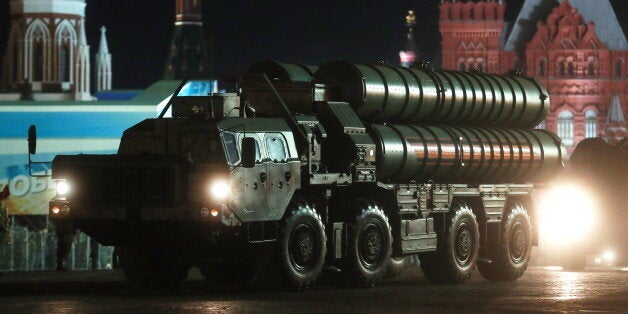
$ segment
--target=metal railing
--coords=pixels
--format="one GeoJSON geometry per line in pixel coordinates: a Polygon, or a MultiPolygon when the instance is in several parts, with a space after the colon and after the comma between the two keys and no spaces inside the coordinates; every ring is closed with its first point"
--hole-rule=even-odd
{"type": "MultiPolygon", "coordinates": [[[[55,233],[47,230],[37,231],[29,231],[27,227],[14,226],[10,228],[10,236],[5,238],[0,245],[0,271],[28,271],[51,270],[56,268],[56,252],[57,238],[55,233]]],[[[67,262],[68,269],[75,270],[85,270],[92,269],[90,238],[86,235],[82,233],[78,233],[72,246],[67,262]]],[[[113,247],[107,246],[102,246],[97,243],[98,255],[94,264],[95,269],[109,269],[113,267],[112,259],[113,247]]]]}

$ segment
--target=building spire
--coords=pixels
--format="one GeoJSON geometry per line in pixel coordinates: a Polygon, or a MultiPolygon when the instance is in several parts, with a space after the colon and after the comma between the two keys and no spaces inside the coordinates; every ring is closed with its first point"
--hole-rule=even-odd
{"type": "Polygon", "coordinates": [[[90,48],[87,44],[85,28],[85,21],[83,17],[81,17],[79,31],[79,40],[77,48],[77,54],[75,70],[76,72],[74,84],[75,100],[94,100],[90,93],[90,87],[91,83],[90,74],[90,48]]]}
{"type": "Polygon", "coordinates": [[[103,25],[100,29],[101,34],[99,46],[98,54],[109,54],[108,43],[107,44],[106,31],[106,27],[104,26],[103,25]]]}
{"type": "Polygon", "coordinates": [[[100,42],[98,52],[96,55],[96,91],[102,91],[111,90],[112,80],[112,66],[111,55],[109,52],[106,35],[106,29],[104,26],[100,28],[101,33],[100,42]]]}
{"type": "Polygon", "coordinates": [[[408,27],[407,39],[406,43],[403,49],[399,53],[401,65],[405,67],[409,67],[419,59],[419,53],[418,49],[414,35],[413,29],[416,24],[416,18],[413,11],[409,10],[407,15],[405,18],[407,29],[408,27]]]}
{"type": "Polygon", "coordinates": [[[167,79],[176,79],[209,77],[209,66],[206,40],[203,32],[201,0],[176,0],[175,28],[171,42],[164,77],[167,79]]]}

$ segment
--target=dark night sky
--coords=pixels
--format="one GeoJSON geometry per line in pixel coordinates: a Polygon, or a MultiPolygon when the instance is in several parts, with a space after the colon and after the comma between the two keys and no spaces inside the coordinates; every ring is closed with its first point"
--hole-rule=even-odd
{"type": "MultiPolygon", "coordinates": [[[[434,55],[440,41],[438,30],[439,0],[364,0],[360,1],[342,0],[295,1],[291,0],[251,0],[229,1],[214,0],[203,1],[204,19],[206,35],[213,34],[215,75],[241,73],[254,62],[267,59],[308,64],[320,64],[326,61],[340,58],[357,62],[366,62],[381,60],[398,63],[398,52],[405,42],[404,18],[408,9],[414,9],[417,16],[416,36],[419,47],[428,58],[434,55]]],[[[93,53],[97,48],[100,26],[105,25],[108,29],[109,48],[113,56],[114,88],[143,88],[162,77],[174,20],[174,0],[88,0],[86,9],[88,38],[93,53]]],[[[0,46],[3,52],[8,31],[8,0],[0,0],[0,46]]],[[[508,0],[507,20],[513,19],[524,0],[508,0]]],[[[620,20],[625,21],[625,10],[617,10],[617,15],[623,15],[620,20]]]]}

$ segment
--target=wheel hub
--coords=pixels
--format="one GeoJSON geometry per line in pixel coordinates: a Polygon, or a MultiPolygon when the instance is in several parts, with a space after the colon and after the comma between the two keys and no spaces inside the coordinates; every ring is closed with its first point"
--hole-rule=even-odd
{"type": "Polygon", "coordinates": [[[527,233],[524,226],[519,221],[512,227],[509,242],[510,256],[513,262],[518,263],[524,261],[527,255],[528,239],[527,233]]]}
{"type": "Polygon", "coordinates": [[[373,269],[379,266],[383,259],[384,251],[384,242],[385,237],[380,227],[375,224],[369,224],[363,228],[360,236],[359,247],[359,252],[363,266],[369,269],[373,269]]]}
{"type": "Polygon", "coordinates": [[[472,256],[474,248],[473,240],[473,236],[472,232],[467,224],[463,224],[458,228],[458,232],[456,233],[454,246],[455,250],[455,254],[457,262],[460,266],[468,265],[471,261],[472,256]]]}
{"type": "Polygon", "coordinates": [[[315,262],[317,244],[315,238],[315,232],[313,227],[307,224],[301,224],[296,227],[293,232],[289,244],[290,261],[296,269],[305,270],[312,268],[315,262]]]}

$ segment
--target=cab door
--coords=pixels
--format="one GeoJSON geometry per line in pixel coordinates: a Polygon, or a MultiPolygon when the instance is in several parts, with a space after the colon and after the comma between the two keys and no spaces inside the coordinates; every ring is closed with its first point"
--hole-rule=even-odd
{"type": "Polygon", "coordinates": [[[230,183],[232,190],[232,197],[233,205],[237,215],[245,221],[263,220],[269,209],[267,195],[268,197],[268,189],[260,180],[266,176],[267,166],[264,161],[266,158],[266,152],[261,142],[261,137],[253,133],[238,133],[225,131],[221,134],[228,163],[232,168],[230,176],[230,183]],[[240,166],[241,158],[241,141],[245,136],[255,138],[257,151],[255,166],[251,168],[245,168],[240,166]]]}
{"type": "Polygon", "coordinates": [[[243,189],[245,210],[248,214],[252,215],[257,220],[264,220],[265,216],[269,209],[268,198],[268,188],[265,183],[267,174],[267,155],[266,151],[261,143],[261,137],[254,133],[239,134],[239,142],[240,146],[244,137],[250,137],[255,139],[256,143],[256,160],[254,168],[244,168],[245,176],[243,189]]]}
{"type": "Polygon", "coordinates": [[[264,137],[264,142],[268,155],[269,160],[268,165],[267,183],[269,195],[268,196],[268,204],[272,217],[281,216],[289,200],[292,195],[293,189],[290,184],[292,173],[291,164],[289,163],[290,157],[289,147],[286,138],[280,133],[267,133],[264,137]]]}

